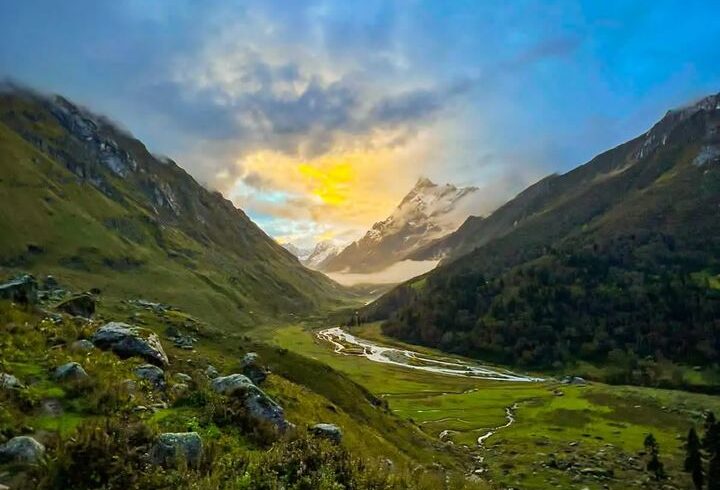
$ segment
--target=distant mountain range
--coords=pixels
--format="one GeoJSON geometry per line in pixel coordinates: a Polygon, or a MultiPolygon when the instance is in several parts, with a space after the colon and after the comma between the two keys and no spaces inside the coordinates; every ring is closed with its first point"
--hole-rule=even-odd
{"type": "Polygon", "coordinates": [[[271,318],[281,313],[307,312],[340,300],[347,292],[322,274],[309,270],[261,230],[243,212],[219,194],[205,189],[172,160],[151,154],[141,142],[111,122],[60,97],[39,95],[9,86],[0,90],[0,156],[0,265],[4,270],[53,271],[74,279],[76,287],[96,287],[174,304],[179,302],[197,315],[238,325],[254,325],[257,318],[271,318]]]}
{"type": "Polygon", "coordinates": [[[316,266],[320,270],[327,272],[368,273],[380,271],[411,256],[419,250],[456,229],[477,207],[478,189],[474,187],[459,188],[449,184],[438,185],[426,178],[421,177],[388,218],[375,224],[362,238],[352,243],[336,254],[331,254],[316,266]]]}
{"type": "Polygon", "coordinates": [[[397,287],[363,310],[366,319],[387,319],[383,332],[403,339],[505,362],[547,366],[579,358],[622,365],[623,373],[637,372],[638,358],[660,356],[680,362],[709,364],[720,361],[720,210],[720,95],[711,96],[687,107],[670,111],[646,133],[602,154],[566,174],[550,176],[534,184],[487,217],[469,217],[457,231],[416,249],[406,257],[417,260],[445,256],[439,268],[397,287]]]}
{"type": "Polygon", "coordinates": [[[291,243],[286,243],[282,245],[300,260],[302,264],[309,268],[318,270],[321,264],[335,257],[343,248],[330,240],[324,240],[319,242],[312,248],[305,248],[299,247],[291,243]]]}

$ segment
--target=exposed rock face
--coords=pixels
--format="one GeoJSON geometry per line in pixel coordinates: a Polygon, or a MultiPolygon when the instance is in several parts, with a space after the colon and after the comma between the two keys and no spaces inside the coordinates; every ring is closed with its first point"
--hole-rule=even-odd
{"type": "Polygon", "coordinates": [[[211,385],[216,392],[226,395],[239,397],[250,414],[255,418],[269,422],[281,431],[288,427],[288,423],[285,419],[283,409],[273,400],[259,388],[246,376],[242,374],[234,374],[227,376],[214,378],[211,385]]]}
{"type": "Polygon", "coordinates": [[[218,377],[219,373],[217,369],[213,366],[212,365],[208,365],[205,371],[206,376],[210,379],[214,379],[218,377]]]}
{"type": "Polygon", "coordinates": [[[89,318],[94,315],[96,307],[96,301],[94,297],[88,294],[83,294],[69,298],[57,306],[57,309],[74,316],[79,316],[89,318]]]}
{"type": "Polygon", "coordinates": [[[156,366],[151,364],[145,364],[135,368],[134,373],[140,378],[146,380],[152,384],[157,389],[163,389],[166,387],[165,378],[165,374],[163,370],[156,366]]]}
{"type": "Polygon", "coordinates": [[[337,426],[333,424],[319,423],[309,428],[309,431],[317,436],[326,438],[336,443],[340,443],[342,439],[342,433],[341,429],[337,426]]]}
{"type": "Polygon", "coordinates": [[[155,464],[167,467],[175,465],[179,460],[184,459],[189,467],[197,467],[201,461],[203,450],[203,443],[201,438],[197,432],[189,432],[187,433],[164,433],[159,436],[151,451],[151,456],[152,460],[155,464]]]}
{"type": "Polygon", "coordinates": [[[88,352],[95,348],[94,347],[93,343],[86,339],[82,339],[76,341],[71,344],[70,349],[75,352],[88,352]]]}
{"type": "Polygon", "coordinates": [[[91,340],[96,347],[105,350],[110,350],[122,358],[127,358],[135,356],[143,358],[148,362],[160,367],[167,367],[169,362],[157,335],[145,329],[118,322],[111,322],[97,329],[91,340]]]}
{"type": "Polygon", "coordinates": [[[88,375],[84,369],[79,363],[75,362],[69,362],[62,365],[55,369],[53,377],[57,380],[76,380],[83,379],[88,377],[88,375]]]}
{"type": "Polygon", "coordinates": [[[252,380],[254,384],[259,385],[263,383],[267,377],[267,371],[260,363],[258,353],[250,352],[243,357],[241,364],[243,372],[246,376],[252,380]]]}
{"type": "Polygon", "coordinates": [[[17,389],[22,388],[22,384],[19,379],[12,375],[5,373],[0,373],[0,388],[5,389],[17,389]]]}
{"type": "Polygon", "coordinates": [[[37,283],[34,277],[26,274],[16,279],[0,284],[0,299],[8,299],[15,302],[23,304],[31,304],[37,302],[37,283]]]}
{"type": "Polygon", "coordinates": [[[11,439],[6,443],[0,446],[0,461],[4,461],[25,463],[35,463],[45,454],[45,447],[33,438],[28,436],[19,436],[11,439]]]}

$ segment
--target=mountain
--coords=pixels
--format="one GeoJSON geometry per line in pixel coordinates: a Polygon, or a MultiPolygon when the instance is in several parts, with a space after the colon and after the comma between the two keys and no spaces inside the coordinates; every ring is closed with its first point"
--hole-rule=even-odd
{"type": "Polygon", "coordinates": [[[219,193],[206,190],[172,160],[151,154],[141,142],[113,123],[60,97],[40,95],[8,86],[0,94],[0,229],[0,266],[8,270],[49,271],[71,278],[76,287],[98,287],[122,296],[135,295],[172,304],[183,304],[194,314],[232,325],[254,325],[258,319],[274,319],[276,315],[310,311],[335,303],[346,294],[340,286],[319,273],[304,268],[294,256],[269,237],[241,211],[219,193]]]}
{"type": "Polygon", "coordinates": [[[305,248],[300,247],[292,243],[283,243],[282,246],[302,262],[311,254],[313,250],[305,248]]]}
{"type": "Polygon", "coordinates": [[[535,366],[557,366],[580,359],[612,365],[619,382],[635,381],[640,360],[648,356],[677,362],[709,365],[720,361],[720,220],[716,219],[720,203],[720,95],[711,96],[687,107],[670,111],[646,133],[606,152],[564,175],[552,175],[533,185],[486,218],[469,218],[457,231],[417,252],[414,258],[450,254],[440,267],[391,291],[363,310],[366,319],[385,319],[384,332],[402,339],[495,360],[535,366]]]}
{"type": "Polygon", "coordinates": [[[319,265],[319,269],[328,272],[338,272],[365,273],[376,272],[404,259],[419,249],[454,230],[473,210],[478,189],[473,187],[458,188],[450,184],[438,185],[426,178],[421,178],[388,218],[375,224],[363,237],[348,246],[335,257],[330,258],[319,265]]]}
{"type": "Polygon", "coordinates": [[[333,260],[342,250],[340,246],[329,240],[324,240],[317,243],[313,250],[306,256],[303,262],[307,267],[317,270],[321,268],[323,263],[333,260]]]}

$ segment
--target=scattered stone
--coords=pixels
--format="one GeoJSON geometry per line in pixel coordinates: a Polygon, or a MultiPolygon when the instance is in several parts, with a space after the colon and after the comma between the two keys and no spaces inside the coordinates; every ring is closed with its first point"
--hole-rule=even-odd
{"type": "Polygon", "coordinates": [[[598,477],[609,478],[613,476],[613,471],[598,467],[588,467],[580,469],[580,473],[583,475],[597,476],[598,477]]]}
{"type": "Polygon", "coordinates": [[[243,373],[257,385],[261,385],[267,378],[267,372],[265,368],[260,365],[258,353],[251,352],[244,355],[241,364],[243,373]]]}
{"type": "Polygon", "coordinates": [[[175,373],[173,377],[174,379],[180,383],[190,383],[192,382],[192,378],[190,375],[183,373],[175,373]]]}
{"type": "Polygon", "coordinates": [[[581,377],[573,376],[566,376],[562,379],[561,384],[582,385],[586,385],[587,381],[581,377]]]}
{"type": "Polygon", "coordinates": [[[76,352],[88,352],[94,349],[93,343],[86,339],[83,339],[73,342],[70,347],[70,350],[76,352]]]}
{"type": "Polygon", "coordinates": [[[176,396],[181,396],[188,392],[189,388],[188,384],[184,383],[176,383],[178,384],[174,384],[171,388],[172,393],[176,396]]]}
{"type": "Polygon", "coordinates": [[[342,439],[342,431],[337,425],[325,423],[318,423],[309,428],[309,431],[316,436],[323,437],[332,441],[339,444],[342,439]]]}
{"type": "Polygon", "coordinates": [[[164,390],[166,386],[165,379],[165,374],[163,370],[156,366],[151,364],[144,364],[135,368],[134,373],[140,378],[146,380],[152,384],[155,389],[164,390]]]}
{"type": "Polygon", "coordinates": [[[214,379],[218,377],[219,377],[219,373],[217,369],[213,366],[212,365],[208,365],[205,371],[206,376],[210,379],[214,379]]]}
{"type": "Polygon", "coordinates": [[[14,376],[10,374],[4,373],[0,373],[0,388],[5,389],[19,389],[23,387],[22,383],[14,376]]]}
{"type": "Polygon", "coordinates": [[[110,322],[97,330],[90,339],[96,347],[105,350],[110,350],[122,358],[127,358],[135,356],[142,357],[148,362],[160,367],[168,366],[169,362],[157,335],[145,329],[118,322],[110,322]]]}
{"type": "Polygon", "coordinates": [[[86,318],[90,318],[94,315],[96,307],[96,301],[94,297],[88,294],[83,294],[74,296],[64,301],[57,305],[57,309],[73,316],[78,316],[86,318]]]}
{"type": "Polygon", "coordinates": [[[200,463],[203,450],[203,443],[201,438],[197,432],[189,432],[187,433],[164,433],[159,436],[151,451],[151,458],[154,463],[166,467],[173,466],[180,460],[184,460],[189,467],[197,467],[200,463]]]}
{"type": "Polygon", "coordinates": [[[28,463],[35,463],[44,455],[45,447],[33,438],[29,436],[19,436],[11,439],[6,443],[0,446],[0,461],[4,461],[28,463]]]}
{"type": "Polygon", "coordinates": [[[37,283],[34,277],[28,274],[26,274],[18,278],[1,284],[0,285],[0,299],[7,299],[22,304],[34,304],[37,300],[37,283]]]}
{"type": "Polygon", "coordinates": [[[288,427],[288,423],[284,417],[284,412],[282,408],[251,381],[249,378],[242,374],[233,374],[228,376],[218,377],[212,380],[211,386],[218,393],[230,396],[237,396],[241,398],[245,407],[252,416],[258,419],[267,421],[283,432],[288,427]]]}
{"type": "Polygon", "coordinates": [[[69,362],[62,365],[55,369],[53,377],[57,380],[76,380],[88,378],[88,374],[86,372],[80,364],[76,362],[69,362]]]}

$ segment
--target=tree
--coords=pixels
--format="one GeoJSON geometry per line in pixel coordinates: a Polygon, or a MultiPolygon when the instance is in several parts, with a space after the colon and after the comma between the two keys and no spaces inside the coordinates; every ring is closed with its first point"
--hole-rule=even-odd
{"type": "Polygon", "coordinates": [[[705,419],[705,432],[703,440],[703,446],[708,454],[709,460],[707,476],[708,486],[708,490],[720,490],[720,422],[718,422],[712,412],[707,412],[705,419]]]}
{"type": "Polygon", "coordinates": [[[651,432],[645,439],[644,443],[645,449],[649,456],[646,466],[647,471],[654,475],[655,480],[659,481],[665,478],[664,465],[659,459],[659,445],[651,432]]]}
{"type": "Polygon", "coordinates": [[[686,449],[686,456],[684,464],[684,471],[691,475],[696,490],[701,490],[704,482],[703,464],[700,450],[701,448],[701,442],[694,428],[691,428],[688,433],[685,449],[686,449]]]}

